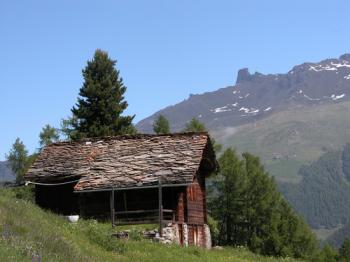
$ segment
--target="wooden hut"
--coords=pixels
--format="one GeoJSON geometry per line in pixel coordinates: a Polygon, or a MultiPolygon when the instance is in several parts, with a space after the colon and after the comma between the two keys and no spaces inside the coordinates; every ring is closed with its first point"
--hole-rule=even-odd
{"type": "Polygon", "coordinates": [[[27,182],[35,184],[36,200],[38,205],[64,215],[79,214],[84,217],[92,217],[100,219],[110,218],[113,225],[126,224],[151,223],[155,222],[159,223],[161,235],[171,231],[171,241],[186,245],[196,245],[206,247],[210,246],[210,234],[207,224],[205,178],[217,169],[217,163],[211,141],[207,133],[180,133],[163,135],[132,135],[89,139],[84,141],[54,143],[44,148],[25,177],[27,182]]]}

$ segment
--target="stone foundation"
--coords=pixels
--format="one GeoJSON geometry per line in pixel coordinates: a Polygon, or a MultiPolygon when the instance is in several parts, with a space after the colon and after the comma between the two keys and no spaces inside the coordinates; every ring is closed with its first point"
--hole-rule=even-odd
{"type": "Polygon", "coordinates": [[[188,246],[188,228],[187,224],[184,223],[183,226],[183,244],[184,246],[188,246]]]}
{"type": "MultiPolygon", "coordinates": [[[[166,227],[163,228],[163,234],[161,238],[158,233],[154,239],[162,243],[167,244],[175,243],[176,244],[180,244],[181,242],[180,238],[179,229],[180,228],[178,224],[173,224],[169,223],[166,227]]],[[[198,245],[207,249],[210,249],[212,246],[211,236],[209,227],[206,223],[203,226],[203,231],[201,231],[198,235],[199,239],[197,240],[199,241],[198,245]]],[[[189,246],[189,229],[188,225],[185,223],[183,224],[182,225],[182,234],[183,238],[182,240],[183,246],[189,246]]]]}
{"type": "Polygon", "coordinates": [[[155,240],[160,242],[164,244],[179,243],[180,243],[179,235],[178,233],[179,231],[178,226],[179,225],[170,223],[163,227],[162,230],[162,237],[159,236],[159,233],[156,234],[155,240]]]}
{"type": "Polygon", "coordinates": [[[205,246],[203,246],[207,249],[211,249],[212,247],[212,242],[210,229],[208,225],[206,224],[204,224],[204,230],[205,246]]]}
{"type": "MultiPolygon", "coordinates": [[[[176,224],[168,223],[162,230],[162,236],[161,238],[157,229],[148,231],[142,232],[143,237],[165,244],[176,244],[180,245],[182,241],[182,245],[186,247],[189,246],[189,227],[186,223],[180,224],[182,225],[176,224]],[[182,229],[182,234],[179,233],[181,227],[182,229]],[[182,240],[181,242],[180,235],[182,235],[182,240]]],[[[203,228],[198,234],[197,245],[207,249],[210,249],[212,246],[210,230],[208,225],[204,223],[203,228]]],[[[115,236],[121,239],[128,239],[130,231],[129,230],[118,232],[115,236]]],[[[193,225],[190,225],[190,228],[193,227],[193,225]]]]}

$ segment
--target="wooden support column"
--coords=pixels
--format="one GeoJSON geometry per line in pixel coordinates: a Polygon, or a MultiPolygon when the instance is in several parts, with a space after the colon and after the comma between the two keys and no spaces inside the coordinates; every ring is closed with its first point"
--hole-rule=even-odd
{"type": "Polygon", "coordinates": [[[112,188],[110,195],[110,203],[111,217],[112,227],[116,226],[115,225],[115,208],[114,193],[114,188],[112,188]]]}
{"type": "Polygon", "coordinates": [[[163,214],[162,197],[162,184],[161,177],[159,177],[158,184],[159,185],[158,187],[159,209],[159,233],[160,237],[162,237],[162,233],[163,223],[162,225],[163,219],[163,214]]]}
{"type": "Polygon", "coordinates": [[[84,217],[85,213],[84,215],[84,211],[83,209],[85,205],[83,198],[84,200],[84,193],[80,193],[78,196],[79,200],[79,214],[81,218],[84,217]]]}

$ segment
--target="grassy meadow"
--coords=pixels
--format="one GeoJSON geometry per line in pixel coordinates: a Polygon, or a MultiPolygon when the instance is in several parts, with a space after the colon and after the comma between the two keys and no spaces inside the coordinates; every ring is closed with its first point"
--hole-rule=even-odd
{"type": "Polygon", "coordinates": [[[248,251],[244,248],[236,248],[226,247],[221,250],[206,250],[194,247],[181,247],[174,245],[164,245],[141,239],[136,233],[141,227],[132,227],[133,237],[129,240],[118,240],[111,236],[112,229],[109,223],[99,223],[93,220],[81,220],[75,224],[70,223],[62,217],[40,209],[30,201],[18,198],[23,198],[23,193],[19,194],[9,189],[0,189],[0,261],[107,261],[175,261],[213,261],[217,262],[224,261],[246,262],[251,261],[271,262],[282,261],[297,261],[290,258],[274,258],[258,256],[248,251]]]}

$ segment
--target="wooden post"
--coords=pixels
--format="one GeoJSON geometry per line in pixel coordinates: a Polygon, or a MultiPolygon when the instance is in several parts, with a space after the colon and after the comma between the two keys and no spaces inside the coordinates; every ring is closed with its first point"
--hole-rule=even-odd
{"type": "Polygon", "coordinates": [[[162,186],[161,177],[159,177],[158,184],[159,186],[158,187],[159,203],[159,234],[161,238],[162,236],[162,232],[163,224],[162,226],[163,216],[163,212],[162,208],[163,210],[162,201],[162,186]]]}
{"type": "Polygon", "coordinates": [[[84,193],[80,193],[78,197],[79,197],[79,213],[81,218],[83,218],[85,214],[84,213],[84,209],[85,205],[84,200],[84,193]]]}
{"type": "Polygon", "coordinates": [[[171,187],[171,204],[173,212],[172,215],[172,222],[175,222],[175,213],[176,207],[174,203],[175,202],[174,199],[174,189],[175,188],[171,187]]]}
{"type": "Polygon", "coordinates": [[[110,201],[111,217],[112,227],[116,226],[115,225],[115,209],[114,194],[114,188],[112,188],[110,195],[110,201]]]}

